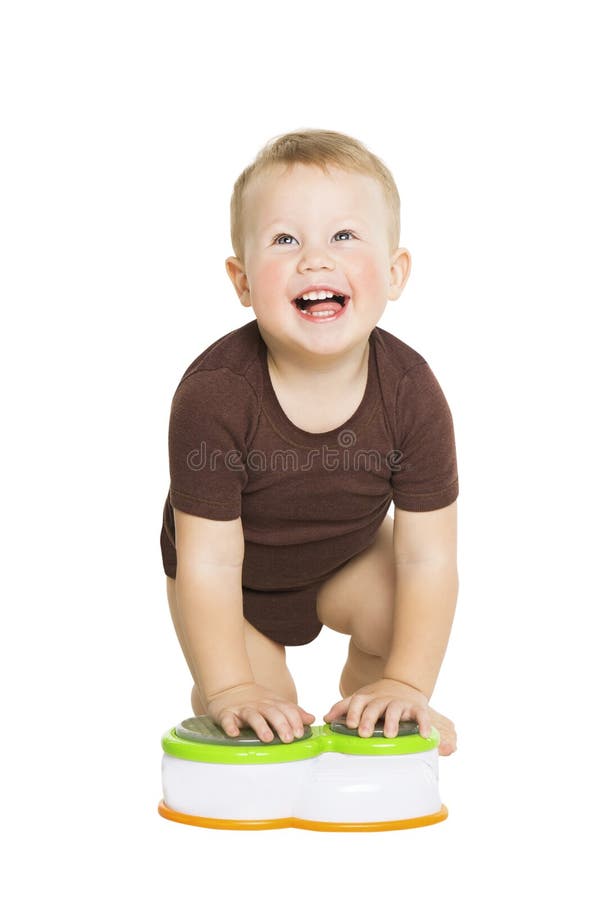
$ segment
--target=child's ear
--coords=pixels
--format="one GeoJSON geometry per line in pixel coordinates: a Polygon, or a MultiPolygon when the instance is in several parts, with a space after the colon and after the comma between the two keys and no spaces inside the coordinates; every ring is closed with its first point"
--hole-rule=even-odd
{"type": "Polygon", "coordinates": [[[225,262],[226,270],[233,284],[237,294],[243,306],[251,306],[249,291],[248,280],[244,268],[243,262],[236,257],[228,257],[225,262]]]}
{"type": "Polygon", "coordinates": [[[409,251],[404,248],[398,248],[392,255],[390,261],[390,280],[388,296],[388,300],[396,300],[400,295],[409,276],[411,268],[411,257],[409,251]]]}

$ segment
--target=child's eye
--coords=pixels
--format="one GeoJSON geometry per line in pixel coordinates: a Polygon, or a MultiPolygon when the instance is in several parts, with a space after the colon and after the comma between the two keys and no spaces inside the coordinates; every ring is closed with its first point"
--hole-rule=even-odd
{"type": "MultiPolygon", "coordinates": [[[[279,234],[274,239],[274,243],[282,245],[283,243],[287,243],[287,241],[283,242],[282,239],[286,238],[290,238],[292,240],[297,240],[288,234],[279,234]]],[[[335,236],[336,238],[340,235],[347,235],[354,238],[354,235],[351,231],[346,230],[337,232],[335,236]]]]}

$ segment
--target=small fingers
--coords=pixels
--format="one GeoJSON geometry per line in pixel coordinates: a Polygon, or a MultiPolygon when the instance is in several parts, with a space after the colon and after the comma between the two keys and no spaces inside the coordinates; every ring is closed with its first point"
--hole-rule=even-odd
{"type": "Polygon", "coordinates": [[[329,711],[323,717],[324,721],[328,722],[345,714],[346,714],[352,697],[348,697],[339,701],[331,707],[329,711]]]}
{"type": "Polygon", "coordinates": [[[421,736],[427,739],[430,735],[431,729],[431,721],[427,707],[417,706],[407,706],[398,701],[390,703],[386,713],[384,729],[384,735],[387,737],[395,737],[398,732],[398,727],[400,722],[414,720],[417,722],[421,736]]]}
{"type": "Polygon", "coordinates": [[[389,704],[385,715],[384,732],[384,737],[393,738],[398,735],[399,725],[400,721],[408,721],[415,718],[414,709],[408,706],[401,701],[394,701],[389,704]]]}
{"type": "Polygon", "coordinates": [[[251,727],[259,738],[263,741],[272,741],[275,730],[283,742],[287,743],[304,736],[304,718],[314,722],[314,716],[292,703],[283,702],[279,704],[264,702],[257,707],[248,705],[237,710],[229,709],[222,712],[220,724],[226,734],[232,737],[238,736],[241,728],[246,724],[251,727]]]}
{"type": "MultiPolygon", "coordinates": [[[[346,715],[346,723],[347,727],[352,728],[359,726],[359,722],[366,722],[369,717],[365,717],[365,709],[371,703],[377,704],[368,697],[359,693],[355,693],[349,700],[348,709],[346,715]]],[[[387,701],[383,701],[383,709],[387,705],[387,701]]],[[[372,724],[377,720],[376,716],[372,724]]]]}
{"type": "Polygon", "coordinates": [[[295,737],[299,738],[304,736],[304,731],[305,719],[310,720],[305,724],[310,724],[315,718],[314,716],[295,704],[291,702],[286,705],[286,712],[289,723],[294,736],[295,737]]]}
{"type": "Polygon", "coordinates": [[[431,726],[432,724],[428,709],[425,707],[416,707],[414,710],[414,716],[419,726],[419,732],[423,738],[428,738],[431,733],[431,726]]]}
{"type": "MultiPolygon", "coordinates": [[[[384,698],[376,700],[372,700],[367,703],[359,717],[360,723],[358,727],[358,734],[362,737],[368,737],[372,736],[375,724],[382,716],[389,704],[389,700],[384,698]]],[[[356,727],[352,725],[349,727],[356,727]]]]}
{"type": "Polygon", "coordinates": [[[400,700],[389,704],[385,714],[384,731],[384,736],[390,738],[396,737],[398,733],[399,725],[403,715],[404,705],[400,700]]]}
{"type": "Polygon", "coordinates": [[[234,737],[238,736],[240,732],[240,727],[249,726],[262,741],[271,741],[274,735],[266,719],[258,710],[253,707],[248,706],[242,708],[236,713],[228,711],[222,715],[220,723],[222,728],[229,736],[234,737]]]}
{"type": "Polygon", "coordinates": [[[275,729],[281,740],[287,743],[292,742],[294,738],[294,731],[298,731],[298,736],[303,736],[303,727],[298,714],[292,704],[283,704],[287,709],[288,716],[279,706],[274,704],[264,703],[260,705],[260,712],[255,713],[261,725],[261,731],[254,729],[259,737],[263,740],[269,741],[273,739],[273,735],[267,724],[266,729],[262,724],[266,719],[273,729],[275,729]]]}
{"type": "Polygon", "coordinates": [[[273,733],[270,728],[268,723],[265,718],[257,709],[250,707],[245,707],[240,710],[240,715],[254,731],[259,738],[264,741],[269,741],[273,739],[273,733]]]}
{"type": "MultiPolygon", "coordinates": [[[[274,709],[281,712],[284,717],[282,724],[286,734],[289,734],[289,740],[293,740],[294,737],[299,738],[304,736],[304,719],[307,718],[313,722],[315,717],[292,702],[283,702],[274,709]]],[[[283,737],[280,730],[279,734],[283,737]]]]}
{"type": "Polygon", "coordinates": [[[395,701],[384,698],[369,701],[367,697],[355,695],[352,699],[346,718],[346,724],[351,728],[358,727],[358,734],[362,737],[372,737],[375,723],[384,716],[384,736],[391,738],[397,736],[400,721],[416,719],[422,737],[429,737],[431,725],[429,714],[426,708],[419,706],[410,706],[402,701],[395,701]]]}
{"type": "Polygon", "coordinates": [[[232,712],[226,711],[221,717],[220,722],[220,726],[227,735],[234,737],[239,735],[238,717],[232,712]]]}

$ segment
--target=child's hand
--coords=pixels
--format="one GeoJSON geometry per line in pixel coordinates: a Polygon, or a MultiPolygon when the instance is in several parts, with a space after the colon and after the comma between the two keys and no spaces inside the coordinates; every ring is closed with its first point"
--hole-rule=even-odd
{"type": "Polygon", "coordinates": [[[346,713],[346,725],[351,728],[358,727],[360,737],[370,737],[377,720],[385,715],[384,736],[393,737],[397,736],[399,721],[417,720],[422,737],[430,737],[431,720],[427,697],[415,688],[393,679],[382,678],[361,688],[353,694],[337,702],[323,718],[326,723],[346,713]]]}
{"type": "Polygon", "coordinates": [[[208,702],[207,709],[210,716],[229,736],[237,736],[241,727],[249,725],[262,741],[269,742],[275,737],[268,724],[274,727],[282,741],[291,742],[296,737],[302,737],[304,733],[304,726],[314,722],[315,717],[291,701],[277,695],[265,686],[255,683],[224,691],[208,702]]]}

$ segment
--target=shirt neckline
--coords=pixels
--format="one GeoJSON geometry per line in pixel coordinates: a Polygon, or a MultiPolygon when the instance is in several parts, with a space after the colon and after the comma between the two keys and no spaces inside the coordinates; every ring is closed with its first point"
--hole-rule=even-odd
{"type": "Polygon", "coordinates": [[[283,431],[306,444],[320,445],[325,441],[334,441],[345,431],[355,428],[365,416],[373,412],[376,388],[374,329],[370,332],[368,340],[369,350],[367,382],[361,401],[352,415],[341,425],[331,430],[323,432],[309,432],[296,425],[290,420],[281,406],[274,389],[268,367],[267,346],[258,329],[259,342],[259,352],[264,388],[264,397],[267,401],[269,414],[283,431]]]}

